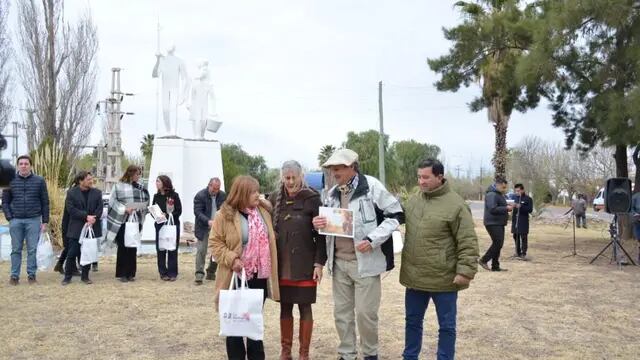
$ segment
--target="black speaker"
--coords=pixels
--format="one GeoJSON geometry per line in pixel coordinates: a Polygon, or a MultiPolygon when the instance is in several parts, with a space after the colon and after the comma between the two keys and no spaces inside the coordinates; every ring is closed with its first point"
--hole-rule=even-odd
{"type": "Polygon", "coordinates": [[[604,197],[605,203],[605,211],[612,214],[621,213],[628,213],[631,208],[632,192],[630,179],[626,178],[612,178],[607,180],[605,187],[604,197]]]}

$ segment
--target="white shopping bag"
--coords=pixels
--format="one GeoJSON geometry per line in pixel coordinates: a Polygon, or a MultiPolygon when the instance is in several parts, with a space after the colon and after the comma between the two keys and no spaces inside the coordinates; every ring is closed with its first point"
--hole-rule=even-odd
{"type": "Polygon", "coordinates": [[[81,246],[81,250],[80,265],[83,266],[88,265],[94,263],[98,261],[98,240],[95,236],[92,228],[90,225],[86,225],[82,230],[81,236],[79,242],[81,246]]]}
{"type": "Polygon", "coordinates": [[[133,212],[129,217],[129,218],[125,225],[124,243],[125,247],[132,248],[136,248],[140,247],[141,243],[141,234],[140,230],[139,223],[136,212],[133,212]]]}
{"type": "Polygon", "coordinates": [[[43,231],[40,235],[39,241],[37,246],[36,259],[37,266],[39,271],[47,271],[52,269],[55,262],[55,256],[52,245],[50,239],[49,234],[43,231]]]}
{"type": "Polygon", "coordinates": [[[392,237],[394,254],[398,254],[402,252],[403,246],[403,240],[402,235],[400,231],[397,230],[392,232],[392,237]]]}
{"type": "Polygon", "coordinates": [[[243,268],[241,278],[241,286],[237,289],[233,289],[238,279],[238,275],[234,272],[230,283],[229,290],[221,290],[219,296],[219,306],[220,336],[246,337],[256,341],[263,340],[264,329],[263,318],[263,313],[264,289],[249,289],[247,285],[245,272],[243,268]]]}
{"type": "Polygon", "coordinates": [[[168,220],[165,224],[159,231],[158,238],[158,246],[160,251],[172,251],[176,250],[177,240],[177,228],[174,222],[172,214],[170,214],[168,220]]]}

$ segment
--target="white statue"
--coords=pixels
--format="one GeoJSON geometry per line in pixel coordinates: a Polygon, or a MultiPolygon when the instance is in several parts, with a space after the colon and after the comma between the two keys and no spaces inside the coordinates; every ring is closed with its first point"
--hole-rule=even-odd
{"type": "Polygon", "coordinates": [[[161,99],[164,124],[167,134],[172,135],[177,135],[177,107],[185,102],[189,84],[189,80],[184,61],[175,55],[175,46],[171,45],[167,50],[167,54],[163,56],[162,54],[156,54],[157,59],[152,74],[153,78],[161,77],[161,89],[162,87],[161,99]],[[175,119],[175,125],[172,129],[172,120],[175,119]]]}
{"type": "Polygon", "coordinates": [[[206,130],[211,130],[211,123],[218,123],[214,120],[217,118],[216,107],[213,86],[210,79],[208,67],[208,61],[203,59],[198,62],[198,73],[191,83],[190,102],[190,121],[192,121],[193,131],[193,138],[198,139],[204,139],[206,130]]]}

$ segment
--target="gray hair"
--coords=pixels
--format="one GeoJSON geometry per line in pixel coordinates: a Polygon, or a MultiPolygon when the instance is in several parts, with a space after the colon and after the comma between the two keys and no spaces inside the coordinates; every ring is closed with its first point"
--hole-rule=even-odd
{"type": "Polygon", "coordinates": [[[285,186],[283,180],[284,173],[288,171],[292,171],[297,174],[300,178],[302,183],[301,185],[301,189],[309,188],[304,178],[304,171],[300,163],[294,160],[288,160],[283,163],[280,174],[281,174],[280,179],[278,185],[278,192],[276,198],[274,209],[273,224],[274,230],[276,230],[278,225],[280,215],[280,211],[283,203],[284,203],[283,198],[285,198],[285,186]]]}

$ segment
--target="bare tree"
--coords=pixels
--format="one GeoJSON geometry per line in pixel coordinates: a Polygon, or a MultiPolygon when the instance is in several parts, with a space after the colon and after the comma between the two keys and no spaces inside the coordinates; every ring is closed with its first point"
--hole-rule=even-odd
{"type": "Polygon", "coordinates": [[[30,151],[46,140],[51,140],[66,150],[67,160],[75,160],[82,146],[87,144],[94,120],[95,90],[97,69],[96,58],[98,44],[97,31],[89,12],[82,14],[74,25],[64,20],[64,0],[41,0],[40,4],[34,0],[23,0],[18,3],[18,38],[22,52],[19,62],[19,73],[26,97],[27,106],[35,111],[35,116],[27,123],[28,143],[30,151]]]}
{"type": "Polygon", "coordinates": [[[8,96],[8,90],[11,83],[11,72],[10,67],[11,45],[7,30],[8,28],[8,16],[9,4],[8,0],[0,0],[0,130],[4,129],[8,121],[12,109],[10,100],[8,96]]]}

